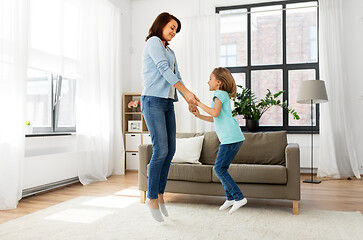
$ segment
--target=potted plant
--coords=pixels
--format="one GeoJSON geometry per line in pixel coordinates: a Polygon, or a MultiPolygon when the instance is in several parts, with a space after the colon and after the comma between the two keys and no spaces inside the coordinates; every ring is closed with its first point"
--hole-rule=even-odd
{"type": "Polygon", "coordinates": [[[283,101],[276,99],[285,91],[280,91],[274,94],[268,89],[265,97],[257,101],[256,102],[257,98],[251,90],[240,85],[236,85],[243,90],[241,93],[237,93],[237,98],[233,99],[234,103],[234,109],[231,114],[234,116],[238,115],[242,115],[245,120],[246,118],[246,124],[248,131],[252,132],[256,132],[259,124],[259,120],[265,112],[273,106],[277,106],[285,109],[288,113],[292,114],[294,119],[300,119],[298,113],[287,105],[286,101],[282,102],[283,101]]]}

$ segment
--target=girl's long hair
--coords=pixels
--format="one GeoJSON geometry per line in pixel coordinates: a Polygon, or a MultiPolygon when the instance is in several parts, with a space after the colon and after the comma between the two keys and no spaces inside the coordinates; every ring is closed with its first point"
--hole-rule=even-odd
{"type": "MultiPolygon", "coordinates": [[[[176,33],[180,32],[181,28],[181,23],[179,19],[178,19],[174,16],[166,12],[163,12],[157,16],[149,30],[148,35],[145,41],[146,41],[153,36],[157,36],[158,37],[162,40],[164,40],[162,36],[163,30],[163,29],[171,20],[175,20],[176,21],[178,25],[177,28],[176,33]]],[[[167,46],[169,44],[166,40],[166,42],[165,46],[167,46]]]]}
{"type": "Polygon", "coordinates": [[[232,75],[228,69],[227,68],[219,67],[217,68],[215,68],[212,73],[213,73],[216,79],[222,82],[221,87],[220,85],[221,90],[227,91],[230,94],[231,98],[236,98],[236,93],[237,89],[235,81],[232,75]]]}

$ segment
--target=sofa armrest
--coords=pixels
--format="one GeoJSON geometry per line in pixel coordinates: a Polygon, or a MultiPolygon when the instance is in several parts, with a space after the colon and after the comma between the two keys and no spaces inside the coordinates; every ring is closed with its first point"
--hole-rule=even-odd
{"type": "Polygon", "coordinates": [[[288,199],[293,200],[300,200],[301,196],[300,187],[300,154],[299,145],[296,143],[290,143],[286,146],[285,151],[285,159],[287,171],[287,181],[288,195],[288,199]]]}
{"type": "Polygon", "coordinates": [[[152,145],[150,144],[141,144],[139,147],[139,167],[138,174],[139,190],[143,191],[147,191],[147,166],[149,163],[151,159],[152,153],[152,145]]]}

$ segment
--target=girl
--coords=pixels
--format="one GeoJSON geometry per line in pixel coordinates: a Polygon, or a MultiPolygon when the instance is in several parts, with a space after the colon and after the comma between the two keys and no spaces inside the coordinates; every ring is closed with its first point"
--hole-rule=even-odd
{"type": "Polygon", "coordinates": [[[142,65],[143,86],[144,86],[141,99],[141,109],[151,136],[153,152],[149,167],[147,199],[146,204],[149,208],[154,219],[159,222],[163,221],[162,212],[164,216],[169,216],[165,206],[163,196],[167,181],[170,164],[176,149],[176,126],[174,108],[174,102],[178,101],[176,89],[180,91],[187,102],[192,106],[196,106],[198,98],[184,86],[178,68],[175,55],[168,45],[169,43],[181,29],[181,23],[176,17],[165,12],[158,15],[149,30],[143,54],[142,65]]]}
{"type": "Polygon", "coordinates": [[[238,186],[227,171],[229,166],[239,150],[245,138],[236,120],[232,116],[232,112],[230,104],[230,96],[234,98],[236,97],[236,84],[233,77],[228,69],[219,67],[214,69],[210,76],[210,80],[208,82],[210,91],[215,91],[212,103],[212,108],[208,107],[199,101],[198,106],[211,116],[201,115],[198,109],[193,109],[193,114],[197,117],[205,121],[214,122],[217,135],[221,143],[218,153],[214,168],[216,175],[220,180],[226,193],[227,199],[219,209],[220,210],[224,210],[232,206],[229,212],[231,214],[247,203],[247,199],[243,195],[238,186]]]}

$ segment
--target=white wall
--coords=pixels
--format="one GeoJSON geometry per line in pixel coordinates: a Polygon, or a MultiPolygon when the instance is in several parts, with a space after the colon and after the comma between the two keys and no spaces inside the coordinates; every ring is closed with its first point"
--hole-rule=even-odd
{"type": "MultiPolygon", "coordinates": [[[[132,22],[131,36],[132,42],[131,46],[132,50],[131,59],[131,76],[132,82],[125,90],[132,92],[142,92],[141,65],[141,58],[146,36],[149,28],[157,15],[165,10],[179,18],[207,14],[215,13],[215,7],[222,6],[240,5],[254,3],[267,2],[267,0],[188,0],[181,1],[174,0],[131,0],[132,22]]],[[[363,117],[363,75],[359,72],[362,67],[363,45],[362,47],[363,37],[363,1],[357,0],[344,0],[344,7],[343,11],[345,32],[347,49],[346,54],[349,55],[348,61],[349,69],[349,80],[348,85],[350,90],[349,99],[350,107],[353,113],[352,120],[354,132],[354,137],[357,149],[357,154],[362,166],[363,166],[363,148],[359,147],[363,145],[363,128],[360,122],[363,117]]],[[[289,141],[298,143],[302,146],[308,147],[310,142],[310,135],[290,135],[289,141]]],[[[319,137],[315,136],[314,152],[318,153],[319,137]]],[[[314,155],[314,166],[318,161],[318,155],[314,155]]],[[[363,167],[361,171],[363,174],[363,167]]]]}

